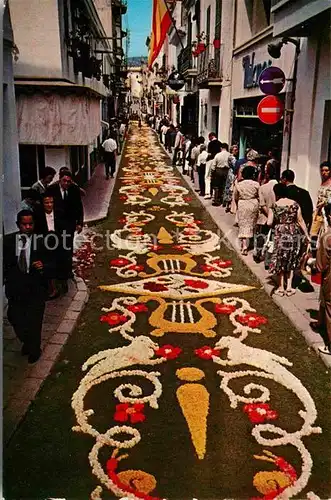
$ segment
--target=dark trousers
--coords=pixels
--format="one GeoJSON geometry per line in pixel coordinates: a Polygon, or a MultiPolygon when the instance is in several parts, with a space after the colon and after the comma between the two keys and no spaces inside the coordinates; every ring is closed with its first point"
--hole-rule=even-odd
{"type": "Polygon", "coordinates": [[[179,147],[178,147],[174,149],[173,157],[172,161],[172,165],[175,166],[176,166],[178,153],[179,153],[180,149],[179,147]]]}
{"type": "Polygon", "coordinates": [[[113,152],[106,152],[105,155],[105,169],[106,177],[109,177],[109,172],[112,177],[114,175],[116,167],[116,162],[115,153],[113,152]]]}
{"type": "Polygon", "coordinates": [[[221,205],[226,184],[228,172],[228,168],[220,168],[215,170],[212,174],[212,187],[214,190],[214,203],[217,205],[221,205]]]}
{"type": "Polygon", "coordinates": [[[199,183],[200,193],[203,196],[205,196],[205,178],[206,168],[206,164],[201,164],[201,165],[197,167],[199,183]]]}
{"type": "Polygon", "coordinates": [[[29,354],[34,355],[39,354],[41,346],[41,332],[45,306],[45,300],[41,298],[40,300],[35,299],[31,301],[27,299],[24,301],[22,300],[8,299],[8,310],[7,314],[8,320],[14,328],[15,333],[19,339],[25,346],[29,354]]]}

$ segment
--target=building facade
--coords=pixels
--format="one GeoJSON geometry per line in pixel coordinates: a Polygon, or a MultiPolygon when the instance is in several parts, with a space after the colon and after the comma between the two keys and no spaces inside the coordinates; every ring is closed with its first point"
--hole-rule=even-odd
{"type": "Polygon", "coordinates": [[[249,146],[264,154],[273,147],[278,148],[282,161],[282,169],[289,168],[295,170],[297,183],[310,191],[314,200],[320,183],[319,166],[323,160],[330,160],[331,150],[331,91],[330,87],[331,75],[330,63],[331,59],[330,25],[331,5],[329,0],[184,0],[168,3],[174,21],[163,47],[163,66],[166,73],[160,76],[163,83],[164,112],[176,124],[181,122],[184,133],[208,137],[209,132],[214,131],[222,141],[239,144],[241,157],[249,146]],[[259,87],[259,77],[263,70],[271,66],[276,66],[284,72],[286,80],[279,97],[284,103],[284,116],[275,125],[266,125],[257,117],[257,107],[264,95],[259,87]],[[175,68],[185,77],[186,83],[183,89],[171,95],[165,83],[168,75],[175,68]],[[267,48],[278,41],[281,48],[278,55],[267,48]]]}
{"type": "Polygon", "coordinates": [[[20,173],[19,164],[18,135],[16,117],[16,109],[13,66],[13,54],[15,47],[11,22],[9,7],[7,2],[4,12],[3,25],[3,133],[3,152],[3,233],[6,234],[13,232],[17,229],[15,221],[15,215],[20,210],[21,194],[20,173]]]}
{"type": "Polygon", "coordinates": [[[14,35],[20,56],[14,66],[19,144],[21,186],[23,193],[38,179],[44,166],[52,166],[57,170],[64,165],[72,170],[75,180],[81,184],[89,179],[98,160],[97,156],[103,130],[109,126],[109,119],[117,112],[115,100],[121,89],[116,80],[117,74],[122,69],[123,51],[121,45],[121,23],[117,29],[116,21],[125,11],[126,7],[118,0],[45,0],[41,10],[39,0],[31,0],[27,6],[25,0],[10,0],[10,5],[14,35]]]}

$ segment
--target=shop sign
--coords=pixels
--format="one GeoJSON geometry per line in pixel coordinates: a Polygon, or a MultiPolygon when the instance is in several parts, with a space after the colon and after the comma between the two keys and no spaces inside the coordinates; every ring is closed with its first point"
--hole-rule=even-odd
{"type": "Polygon", "coordinates": [[[272,60],[265,61],[261,63],[255,63],[255,52],[253,52],[251,56],[249,55],[245,56],[242,61],[243,66],[244,70],[244,88],[246,89],[259,87],[259,78],[261,74],[264,70],[272,65],[272,60]]]}
{"type": "Polygon", "coordinates": [[[185,80],[183,76],[177,71],[173,71],[169,76],[167,81],[167,85],[173,90],[177,91],[183,88],[185,84],[185,80]]]}

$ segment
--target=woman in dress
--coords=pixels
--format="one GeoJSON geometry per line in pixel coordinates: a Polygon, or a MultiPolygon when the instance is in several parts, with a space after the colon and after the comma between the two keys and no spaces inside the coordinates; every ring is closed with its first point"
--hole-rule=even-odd
{"type": "Polygon", "coordinates": [[[223,204],[226,212],[230,212],[232,199],[234,180],[235,182],[235,167],[239,150],[238,145],[234,145],[230,147],[230,153],[231,155],[229,159],[230,167],[228,173],[224,193],[223,200],[223,204]]]}
{"type": "Polygon", "coordinates": [[[301,256],[302,243],[303,238],[309,239],[307,228],[302,216],[300,207],[298,203],[288,198],[286,185],[281,184],[277,184],[273,187],[276,199],[276,202],[269,211],[268,220],[268,225],[274,227],[274,249],[271,260],[270,271],[278,276],[278,287],[274,294],[281,296],[285,295],[290,296],[296,292],[292,287],[292,282],[294,271],[298,268],[301,256]]]}
{"type": "Polygon", "coordinates": [[[256,224],[259,212],[259,183],[254,180],[255,174],[256,172],[254,166],[246,166],[242,172],[242,180],[234,185],[234,199],[236,204],[238,221],[240,246],[242,255],[247,255],[248,251],[249,240],[253,237],[256,224]]]}

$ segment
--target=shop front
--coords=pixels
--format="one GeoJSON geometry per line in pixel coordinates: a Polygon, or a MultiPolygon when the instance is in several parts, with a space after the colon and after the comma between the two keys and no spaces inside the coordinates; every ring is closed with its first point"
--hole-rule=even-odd
{"type": "MultiPolygon", "coordinates": [[[[271,148],[277,148],[281,157],[283,142],[283,132],[284,124],[282,118],[275,125],[266,125],[258,118],[257,109],[259,102],[266,96],[261,91],[259,87],[259,78],[261,73],[267,68],[271,66],[276,66],[283,70],[287,79],[290,78],[294,57],[294,52],[293,48],[289,46],[284,50],[280,59],[272,59],[268,53],[267,47],[273,38],[268,33],[263,39],[247,48],[243,49],[239,47],[234,51],[232,83],[233,81],[232,106],[232,144],[238,144],[240,157],[243,157],[246,149],[251,148],[256,149],[261,155],[266,155],[271,148]]],[[[285,100],[285,93],[288,88],[287,82],[278,97],[283,101],[285,100]]]]}

